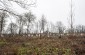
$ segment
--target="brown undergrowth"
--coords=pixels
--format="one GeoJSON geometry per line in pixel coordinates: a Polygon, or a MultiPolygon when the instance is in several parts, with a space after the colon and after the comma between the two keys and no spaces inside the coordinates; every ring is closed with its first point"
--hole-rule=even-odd
{"type": "Polygon", "coordinates": [[[18,36],[16,37],[0,37],[0,55],[85,55],[85,46],[84,48],[85,44],[85,38],[84,37],[80,37],[79,35],[79,37],[75,36],[65,36],[64,38],[64,36],[60,38],[56,37],[22,37],[18,36]]]}

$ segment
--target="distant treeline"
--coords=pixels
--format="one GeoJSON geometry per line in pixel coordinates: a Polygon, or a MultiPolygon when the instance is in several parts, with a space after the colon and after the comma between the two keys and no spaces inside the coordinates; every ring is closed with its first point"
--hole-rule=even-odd
{"type": "Polygon", "coordinates": [[[64,25],[61,21],[57,21],[56,24],[51,23],[53,22],[48,22],[48,20],[46,20],[46,18],[43,14],[41,18],[42,19],[36,20],[36,16],[34,14],[33,15],[31,11],[27,13],[24,13],[23,15],[13,18],[15,19],[11,18],[10,18],[8,14],[6,12],[2,11],[0,11],[0,34],[20,34],[18,35],[23,34],[27,34],[31,33],[29,34],[36,33],[36,34],[43,33],[55,33],[60,34],[69,33],[74,34],[74,33],[78,34],[85,33],[85,26],[83,25],[77,25],[72,28],[74,29],[69,28],[71,27],[68,28],[65,26],[64,25]],[[8,25],[7,22],[8,22],[11,21],[8,25]],[[15,22],[12,21],[14,20],[15,22]]]}

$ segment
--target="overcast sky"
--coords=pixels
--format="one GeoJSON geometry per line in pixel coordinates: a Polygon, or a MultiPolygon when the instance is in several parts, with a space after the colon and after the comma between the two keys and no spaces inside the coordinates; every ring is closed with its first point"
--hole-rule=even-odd
{"type": "MultiPolygon", "coordinates": [[[[67,18],[69,18],[70,12],[70,1],[72,0],[37,0],[37,3],[36,7],[31,8],[34,14],[36,14],[37,18],[40,19],[41,15],[44,14],[45,15],[47,20],[52,22],[55,23],[58,21],[61,21],[65,24],[63,25],[68,25],[68,21],[67,18]]],[[[85,0],[73,0],[73,5],[74,7],[73,8],[75,17],[74,15],[74,21],[75,25],[80,24],[81,24],[85,25],[85,0]]]]}
{"type": "MultiPolygon", "coordinates": [[[[37,0],[37,2],[36,7],[32,7],[30,8],[33,13],[37,16],[37,19],[40,19],[43,13],[45,15],[46,19],[50,22],[56,23],[58,21],[62,21],[64,25],[68,26],[68,20],[66,19],[69,19],[70,13],[70,5],[71,1],[70,3],[71,0],[37,0]]],[[[73,4],[74,16],[75,14],[74,19],[74,23],[75,25],[80,24],[81,24],[85,25],[85,0],[73,0],[73,4]]],[[[21,13],[25,11],[24,10],[20,8],[19,9],[19,5],[18,7],[14,2],[12,6],[13,8],[11,9],[14,9],[14,12],[17,11],[17,13],[21,13]]]]}

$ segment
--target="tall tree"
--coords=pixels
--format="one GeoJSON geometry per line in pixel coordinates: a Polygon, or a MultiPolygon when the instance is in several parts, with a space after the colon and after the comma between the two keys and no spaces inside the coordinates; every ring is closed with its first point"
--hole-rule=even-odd
{"type": "Polygon", "coordinates": [[[56,25],[51,22],[50,25],[50,32],[55,33],[56,31],[56,25]]]}
{"type": "Polygon", "coordinates": [[[61,21],[58,21],[56,25],[58,33],[61,34],[63,34],[65,29],[65,27],[62,23],[61,21]]]}
{"type": "Polygon", "coordinates": [[[26,23],[26,18],[25,20],[24,16],[19,16],[19,18],[17,18],[18,25],[19,29],[19,33],[18,31],[19,34],[23,34],[23,28],[26,23]]]}
{"type": "Polygon", "coordinates": [[[7,16],[6,12],[2,11],[0,11],[0,35],[1,35],[3,30],[5,26],[6,19],[5,19],[7,16]]]}
{"type": "Polygon", "coordinates": [[[74,16],[73,5],[73,0],[71,0],[70,9],[70,33],[74,33],[74,26],[73,28],[74,22],[74,16]]]}
{"type": "Polygon", "coordinates": [[[35,24],[35,30],[36,28],[35,32],[38,33],[39,33],[39,22],[38,20],[35,24]]]}
{"type": "Polygon", "coordinates": [[[28,33],[30,33],[30,29],[31,31],[30,27],[30,25],[31,27],[33,23],[36,18],[32,13],[33,12],[28,12],[30,13],[25,13],[25,15],[24,15],[26,20],[27,32],[28,33]]]}
{"type": "Polygon", "coordinates": [[[17,33],[17,29],[18,27],[15,23],[11,23],[8,25],[8,29],[7,29],[10,34],[12,34],[12,35],[17,33]]]}
{"type": "Polygon", "coordinates": [[[46,19],[44,15],[42,15],[40,22],[40,32],[43,32],[44,34],[45,28],[45,27],[47,23],[46,19]]]}
{"type": "Polygon", "coordinates": [[[85,33],[85,26],[83,25],[77,25],[76,28],[76,33],[85,33]]]}

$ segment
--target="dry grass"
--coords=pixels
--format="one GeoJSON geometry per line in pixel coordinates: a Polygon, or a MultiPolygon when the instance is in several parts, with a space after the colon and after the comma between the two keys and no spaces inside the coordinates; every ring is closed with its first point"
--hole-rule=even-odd
{"type": "Polygon", "coordinates": [[[0,37],[0,54],[3,55],[85,55],[85,49],[84,51],[85,47],[84,49],[85,43],[85,38],[83,37],[71,36],[59,38],[57,37],[40,37],[42,38],[38,37],[22,37],[18,36],[16,37],[0,37]]]}

